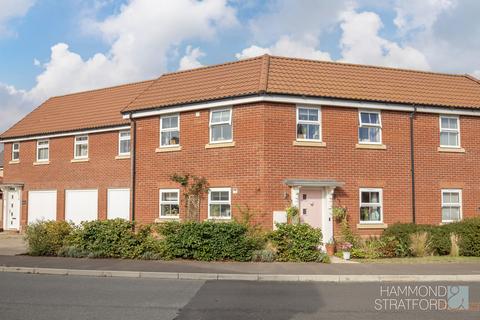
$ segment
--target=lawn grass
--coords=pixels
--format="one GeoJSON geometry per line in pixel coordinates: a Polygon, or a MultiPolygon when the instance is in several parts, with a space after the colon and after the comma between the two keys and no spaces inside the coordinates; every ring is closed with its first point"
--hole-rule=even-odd
{"type": "Polygon", "coordinates": [[[391,264],[418,264],[441,263],[480,263],[480,257],[467,257],[437,256],[429,256],[425,257],[416,257],[394,258],[366,259],[353,259],[353,261],[364,263],[391,264]]]}

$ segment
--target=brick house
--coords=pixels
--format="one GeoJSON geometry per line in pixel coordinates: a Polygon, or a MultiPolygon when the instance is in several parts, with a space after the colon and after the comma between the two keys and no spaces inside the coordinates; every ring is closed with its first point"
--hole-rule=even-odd
{"type": "Polygon", "coordinates": [[[6,228],[17,228],[37,219],[65,219],[75,221],[123,217],[143,223],[185,218],[181,189],[169,177],[175,173],[188,173],[208,178],[210,190],[201,203],[201,220],[209,219],[228,220],[239,216],[242,207],[253,211],[252,222],[272,229],[274,222],[285,220],[285,208],[291,205],[299,207],[301,220],[322,228],[326,241],[338,230],[332,218],[333,205],[347,208],[351,226],[362,235],[378,234],[389,224],[403,222],[439,224],[479,215],[480,200],[480,81],[467,75],[456,75],[278,57],[266,56],[164,75],[155,80],[52,98],[0,136],[5,145],[5,177],[1,188],[13,204],[4,213],[6,228]],[[11,217],[18,219],[14,224],[8,222],[11,217]]]}

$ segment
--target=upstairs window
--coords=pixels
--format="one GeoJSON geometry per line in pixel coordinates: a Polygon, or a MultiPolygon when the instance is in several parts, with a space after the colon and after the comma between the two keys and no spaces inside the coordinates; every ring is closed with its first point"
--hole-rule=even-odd
{"type": "Polygon", "coordinates": [[[74,147],[74,159],[84,159],[88,158],[88,135],[84,135],[80,136],[76,136],[75,138],[74,147]]]}
{"type": "Polygon", "coordinates": [[[462,210],[462,199],[461,190],[455,189],[450,189],[448,190],[442,190],[442,222],[447,223],[461,220],[462,210]]]}
{"type": "Polygon", "coordinates": [[[160,138],[161,142],[160,147],[172,147],[179,146],[180,142],[179,137],[179,114],[175,115],[162,116],[160,120],[160,133],[161,137],[160,138]]]}
{"type": "Polygon", "coordinates": [[[122,156],[126,156],[130,155],[131,145],[131,135],[130,130],[119,131],[119,155],[122,156]]]}
{"type": "Polygon", "coordinates": [[[224,109],[220,110],[212,110],[210,113],[210,143],[232,142],[232,109],[224,109]]]}
{"type": "Polygon", "coordinates": [[[374,111],[359,111],[359,144],[382,144],[382,138],[381,117],[380,112],[374,111]]]}
{"type": "Polygon", "coordinates": [[[209,211],[208,213],[209,219],[231,219],[231,188],[213,188],[209,190],[209,211]]]}
{"type": "Polygon", "coordinates": [[[297,140],[302,141],[321,141],[321,129],[320,108],[315,108],[297,107],[297,140]]]}
{"type": "Polygon", "coordinates": [[[459,118],[456,116],[440,116],[440,146],[448,148],[460,148],[460,131],[459,118]]]}
{"type": "Polygon", "coordinates": [[[382,202],[383,202],[383,193],[382,189],[360,189],[360,223],[381,223],[383,220],[382,202]]]}
{"type": "Polygon", "coordinates": [[[161,189],[160,192],[160,218],[166,218],[179,219],[179,189],[161,189]]]}
{"type": "Polygon", "coordinates": [[[12,155],[11,160],[14,161],[19,161],[20,159],[20,143],[13,143],[12,146],[12,155]]]}
{"type": "Polygon", "coordinates": [[[44,162],[49,161],[49,140],[41,140],[37,141],[37,150],[36,161],[39,162],[44,162]]]}

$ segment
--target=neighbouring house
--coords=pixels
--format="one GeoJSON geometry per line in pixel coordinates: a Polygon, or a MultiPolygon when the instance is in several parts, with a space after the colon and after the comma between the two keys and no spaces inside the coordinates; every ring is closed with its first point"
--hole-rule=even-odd
{"type": "Polygon", "coordinates": [[[253,214],[250,221],[268,228],[285,219],[285,208],[297,205],[302,220],[322,229],[325,240],[329,241],[338,229],[332,215],[334,205],[347,208],[350,225],[361,235],[378,234],[391,223],[402,222],[441,224],[479,215],[480,202],[480,81],[468,75],[457,75],[269,56],[265,56],[186,71],[165,74],[155,80],[51,98],[0,136],[0,141],[5,143],[5,177],[1,187],[7,196],[4,224],[6,228],[16,229],[38,219],[51,219],[79,221],[120,217],[144,223],[185,218],[183,191],[169,177],[176,172],[207,177],[211,188],[201,203],[200,218],[226,221],[240,216],[242,207],[248,207],[253,214]]]}
{"type": "MultiPolygon", "coordinates": [[[[4,150],[0,151],[0,186],[3,182],[3,168],[4,154],[4,150]]],[[[0,212],[3,213],[3,194],[0,188],[0,212]]],[[[1,214],[0,217],[0,231],[3,230],[3,214],[1,214]]]]}

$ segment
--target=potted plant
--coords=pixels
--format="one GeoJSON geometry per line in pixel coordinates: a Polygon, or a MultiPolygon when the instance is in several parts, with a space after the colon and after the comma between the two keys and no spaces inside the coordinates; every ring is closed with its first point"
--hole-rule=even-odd
{"type": "Polygon", "coordinates": [[[332,256],[334,255],[335,251],[335,244],[333,240],[329,240],[325,245],[325,247],[327,255],[332,256]]]}
{"type": "Polygon", "coordinates": [[[344,242],[341,246],[341,248],[343,252],[343,256],[344,260],[350,260],[350,250],[352,249],[353,245],[349,242],[344,242]]]}

